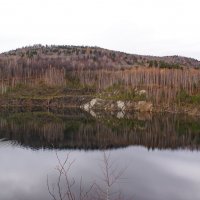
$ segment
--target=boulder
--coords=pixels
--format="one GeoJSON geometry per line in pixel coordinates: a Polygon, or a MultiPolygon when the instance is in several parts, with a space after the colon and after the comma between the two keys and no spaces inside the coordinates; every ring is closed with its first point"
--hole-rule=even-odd
{"type": "Polygon", "coordinates": [[[140,95],[146,95],[147,93],[147,91],[145,90],[140,90],[139,92],[138,90],[138,95],[142,96],[140,95]]]}
{"type": "Polygon", "coordinates": [[[97,107],[102,107],[104,103],[104,100],[97,98],[92,99],[90,102],[89,102],[81,106],[81,108],[82,108],[87,111],[88,111],[97,107]]]}
{"type": "Polygon", "coordinates": [[[140,101],[136,103],[135,106],[135,110],[141,112],[152,112],[153,108],[153,104],[150,102],[142,101],[140,101]]]}
{"type": "Polygon", "coordinates": [[[117,108],[118,106],[119,110],[123,110],[121,111],[125,110],[125,102],[121,101],[117,101],[117,108]]]}

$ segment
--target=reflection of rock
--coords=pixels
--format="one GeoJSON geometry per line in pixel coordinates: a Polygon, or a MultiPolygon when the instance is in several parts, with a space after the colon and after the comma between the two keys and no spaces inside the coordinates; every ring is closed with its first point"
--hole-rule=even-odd
{"type": "Polygon", "coordinates": [[[97,117],[96,113],[92,110],[90,110],[91,117],[92,115],[95,119],[97,117]]]}
{"type": "Polygon", "coordinates": [[[124,113],[122,112],[118,112],[117,114],[117,118],[120,119],[124,118],[124,113]]]}
{"type": "Polygon", "coordinates": [[[143,121],[150,120],[148,121],[152,120],[152,113],[148,112],[137,112],[135,115],[136,119],[142,121],[143,121]]]}

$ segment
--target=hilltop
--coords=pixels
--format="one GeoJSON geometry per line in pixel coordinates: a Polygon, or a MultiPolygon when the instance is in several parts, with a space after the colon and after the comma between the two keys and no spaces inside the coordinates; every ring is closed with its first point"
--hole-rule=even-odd
{"type": "Polygon", "coordinates": [[[196,59],[178,56],[166,56],[162,57],[142,55],[130,54],[122,52],[105,49],[98,47],[81,46],[55,45],[46,46],[40,45],[36,45],[32,46],[29,46],[10,51],[0,54],[0,63],[2,63],[6,60],[14,60],[17,62],[24,62],[31,59],[32,61],[39,62],[36,64],[46,64],[59,65],[59,67],[64,67],[68,69],[73,68],[80,68],[78,67],[94,69],[101,68],[122,68],[138,66],[155,67],[168,68],[191,67],[200,67],[200,61],[196,60],[196,59]]]}

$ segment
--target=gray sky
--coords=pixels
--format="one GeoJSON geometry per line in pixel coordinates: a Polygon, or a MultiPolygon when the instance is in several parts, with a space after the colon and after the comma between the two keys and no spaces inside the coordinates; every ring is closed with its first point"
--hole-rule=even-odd
{"type": "Polygon", "coordinates": [[[131,53],[154,55],[181,55],[196,58],[200,60],[200,0],[0,0],[0,52],[9,50],[24,46],[35,44],[50,44],[83,45],[98,46],[110,49],[123,51],[131,53]]]}

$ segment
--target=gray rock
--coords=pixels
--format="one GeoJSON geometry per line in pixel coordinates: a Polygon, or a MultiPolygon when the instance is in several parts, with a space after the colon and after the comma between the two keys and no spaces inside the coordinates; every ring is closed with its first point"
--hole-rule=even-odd
{"type": "Polygon", "coordinates": [[[153,104],[150,102],[142,101],[141,101],[137,102],[137,104],[135,106],[135,110],[141,112],[152,112],[153,108],[153,104]]]}

